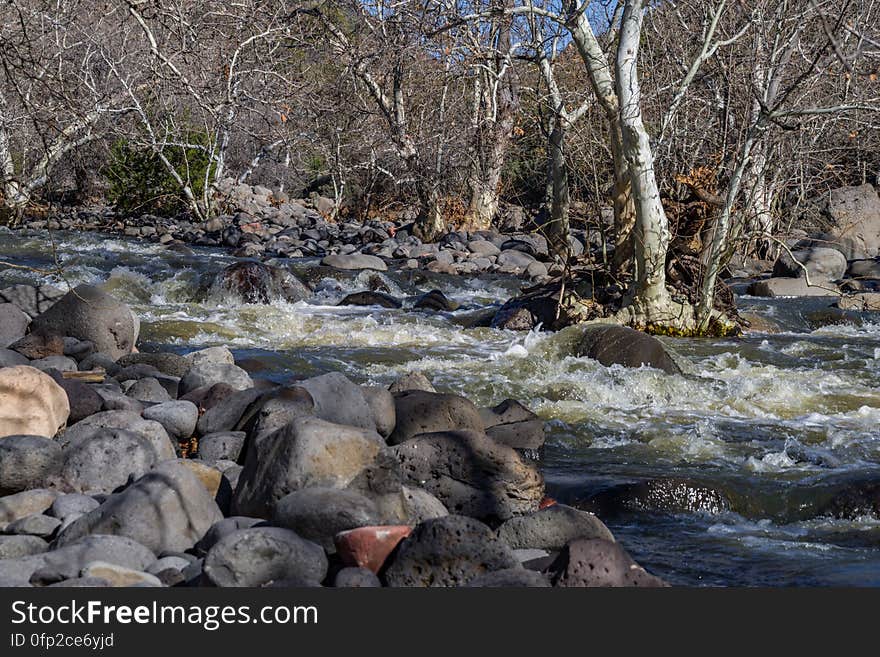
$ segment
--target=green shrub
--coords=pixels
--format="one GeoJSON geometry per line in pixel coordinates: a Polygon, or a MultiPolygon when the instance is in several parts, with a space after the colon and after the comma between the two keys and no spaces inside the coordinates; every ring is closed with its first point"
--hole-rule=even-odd
{"type": "MultiPolygon", "coordinates": [[[[110,160],[103,172],[109,183],[108,199],[121,214],[151,213],[168,216],[176,214],[186,209],[188,205],[183,190],[162,162],[158,154],[151,149],[135,145],[125,139],[119,139],[112,144],[110,150],[110,160]]],[[[200,198],[205,188],[205,181],[214,165],[208,153],[201,146],[207,147],[210,139],[202,133],[193,133],[185,137],[185,141],[194,147],[169,146],[164,148],[162,153],[184,179],[190,181],[190,186],[196,198],[200,198]]]]}

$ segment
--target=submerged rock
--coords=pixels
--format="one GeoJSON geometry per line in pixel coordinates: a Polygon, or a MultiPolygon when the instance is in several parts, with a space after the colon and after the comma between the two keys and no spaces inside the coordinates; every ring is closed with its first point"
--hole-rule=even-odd
{"type": "Polygon", "coordinates": [[[345,297],[339,302],[338,306],[379,306],[392,309],[398,309],[402,307],[402,303],[397,299],[385,293],[373,291],[365,291],[350,294],[345,297]]]}
{"type": "Polygon", "coordinates": [[[275,300],[281,300],[293,303],[309,298],[312,291],[291,272],[277,267],[254,261],[245,261],[232,264],[219,272],[210,286],[209,297],[219,301],[231,297],[240,299],[246,303],[257,304],[268,304],[275,300]]]}
{"type": "Polygon", "coordinates": [[[659,340],[647,334],[624,326],[608,324],[586,326],[581,329],[581,336],[575,349],[575,355],[594,359],[606,366],[618,364],[627,367],[640,367],[644,365],[662,370],[668,374],[680,374],[681,370],[659,340]]]}

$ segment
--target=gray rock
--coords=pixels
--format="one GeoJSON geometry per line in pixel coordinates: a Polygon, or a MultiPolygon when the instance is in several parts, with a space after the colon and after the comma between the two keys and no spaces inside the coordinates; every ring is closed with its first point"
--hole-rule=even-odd
{"type": "Polygon", "coordinates": [[[580,328],[580,337],[574,351],[576,356],[592,358],[607,366],[618,364],[627,367],[640,367],[644,365],[662,370],[668,374],[678,374],[682,371],[659,340],[645,333],[623,326],[611,324],[597,324],[580,328]]]}
{"type": "Polygon", "coordinates": [[[119,366],[124,368],[132,365],[143,364],[150,365],[160,372],[166,375],[182,378],[191,367],[192,362],[183,356],[173,353],[168,352],[156,353],[141,353],[133,353],[122,357],[116,362],[119,366]]]}
{"type": "Polygon", "coordinates": [[[522,567],[508,546],[496,538],[487,526],[474,519],[455,515],[425,521],[417,526],[409,537],[401,542],[385,574],[387,585],[394,587],[450,587],[466,585],[477,577],[489,572],[522,567]]]}
{"type": "Polygon", "coordinates": [[[5,348],[14,343],[24,336],[30,323],[30,318],[14,304],[8,303],[0,303],[0,347],[5,348]]]}
{"type": "Polygon", "coordinates": [[[162,460],[149,440],[140,434],[122,429],[104,428],[94,428],[93,430],[71,439],[64,447],[62,453],[62,465],[55,484],[62,490],[81,493],[110,493],[143,476],[162,460]]]}
{"type": "Polygon", "coordinates": [[[554,586],[561,587],[661,587],[666,585],[660,578],[648,573],[636,563],[626,551],[617,543],[598,538],[593,539],[577,539],[565,547],[548,570],[554,586]]]}
{"type": "Polygon", "coordinates": [[[145,569],[145,572],[157,576],[165,570],[170,569],[174,569],[182,572],[193,562],[180,556],[166,556],[157,560],[145,569]]]}
{"type": "Polygon", "coordinates": [[[843,279],[847,269],[847,260],[841,252],[833,248],[821,247],[813,247],[790,252],[783,252],[774,265],[773,276],[780,277],[805,278],[809,273],[809,278],[812,283],[832,281],[843,279]]]}
{"type": "Polygon", "coordinates": [[[542,448],[545,441],[545,423],[540,419],[497,425],[485,430],[488,436],[499,443],[518,450],[534,452],[542,448]]]}
{"type": "Polygon", "coordinates": [[[242,453],[244,447],[246,436],[245,432],[226,431],[222,432],[212,433],[204,436],[199,440],[198,453],[200,458],[208,462],[213,462],[221,460],[238,461],[242,453]]]}
{"type": "Polygon", "coordinates": [[[194,546],[205,534],[213,524],[222,518],[221,512],[208,490],[191,470],[175,462],[169,462],[160,465],[120,493],[110,497],[100,506],[74,522],[61,532],[56,540],[57,545],[64,546],[88,534],[110,534],[129,537],[157,553],[168,551],[184,551],[194,546]]]}
{"type": "Polygon", "coordinates": [[[872,185],[866,185],[838,188],[830,192],[825,212],[831,224],[829,231],[820,236],[820,243],[840,250],[847,260],[871,258],[880,255],[880,198],[872,185]]]}
{"type": "Polygon", "coordinates": [[[384,261],[379,257],[362,254],[350,254],[348,255],[331,255],[324,257],[321,263],[322,265],[344,270],[357,270],[370,269],[380,271],[386,271],[387,267],[384,261]]]}
{"type": "Polygon", "coordinates": [[[483,432],[483,423],[478,409],[473,403],[463,397],[449,394],[432,393],[419,390],[409,390],[395,395],[396,426],[388,439],[389,444],[397,445],[419,434],[447,431],[468,430],[483,432]]]}
{"type": "Polygon", "coordinates": [[[543,477],[534,466],[526,463],[513,449],[497,443],[484,434],[471,431],[455,431],[419,435],[397,446],[394,450],[409,485],[422,487],[437,497],[452,513],[490,520],[502,520],[536,510],[544,494],[543,477]]]}
{"type": "Polygon", "coordinates": [[[168,401],[151,407],[144,410],[142,417],[147,420],[155,421],[162,425],[171,438],[180,440],[191,437],[195,431],[198,418],[198,408],[190,401],[168,401]]]}
{"type": "Polygon", "coordinates": [[[37,536],[27,535],[10,535],[8,536],[0,536],[0,560],[11,559],[16,559],[41,554],[48,550],[49,544],[43,539],[37,536]]]}
{"type": "Polygon", "coordinates": [[[75,515],[83,515],[97,508],[101,504],[94,498],[87,495],[75,493],[59,495],[53,503],[48,513],[54,517],[62,520],[75,515]]]}
{"type": "Polygon", "coordinates": [[[486,240],[473,240],[468,242],[467,247],[470,252],[484,257],[500,255],[501,251],[500,248],[491,242],[486,240]]]}
{"type": "Polygon", "coordinates": [[[419,390],[432,393],[437,392],[427,377],[422,372],[409,372],[392,383],[389,387],[389,392],[395,394],[411,390],[419,390]]]}
{"type": "Polygon", "coordinates": [[[500,271],[507,273],[521,274],[525,272],[530,266],[536,262],[535,258],[527,253],[513,249],[508,249],[499,254],[496,261],[500,271]]]}
{"type": "Polygon", "coordinates": [[[237,390],[244,390],[253,387],[253,382],[247,372],[241,368],[227,363],[201,362],[192,366],[186,375],[181,379],[179,388],[180,394],[184,395],[198,388],[209,386],[222,382],[229,385],[237,390]]]}
{"type": "Polygon", "coordinates": [[[4,348],[0,348],[0,368],[5,367],[12,367],[20,365],[28,365],[30,361],[27,357],[15,351],[4,348]]]}
{"type": "Polygon", "coordinates": [[[33,367],[42,371],[47,372],[54,369],[60,372],[73,372],[78,371],[78,366],[75,360],[66,356],[56,355],[33,360],[29,364],[33,367]]]}
{"type": "Polygon", "coordinates": [[[342,299],[337,305],[342,306],[380,306],[385,308],[398,309],[402,307],[401,301],[387,294],[376,291],[364,291],[350,294],[349,294],[342,299]]]}
{"type": "Polygon", "coordinates": [[[226,536],[241,529],[247,529],[260,524],[265,524],[265,520],[260,518],[253,518],[241,516],[232,516],[220,520],[210,527],[209,529],[196,545],[194,549],[196,555],[203,556],[218,542],[226,536]]]}
{"type": "Polygon", "coordinates": [[[189,396],[192,401],[202,408],[206,409],[199,419],[197,425],[197,432],[202,435],[234,430],[239,426],[245,413],[255,405],[268,392],[255,388],[238,391],[231,388],[225,384],[221,383],[210,388],[200,403],[195,397],[198,390],[189,396]]]}
{"type": "Polygon", "coordinates": [[[129,411],[114,410],[101,412],[86,418],[64,432],[61,437],[62,444],[87,436],[95,434],[97,430],[103,428],[122,429],[140,435],[149,441],[156,453],[158,460],[172,459],[176,457],[175,449],[167,433],[162,425],[157,422],[142,418],[137,412],[129,411]]]}
{"type": "Polygon", "coordinates": [[[255,442],[261,441],[267,436],[290,423],[297,418],[313,415],[315,408],[314,402],[309,392],[304,388],[296,386],[280,387],[263,395],[246,410],[237,424],[236,428],[245,430],[255,442]]]}
{"type": "Polygon", "coordinates": [[[70,408],[70,414],[68,418],[68,426],[72,425],[91,415],[98,413],[104,408],[104,400],[93,387],[83,382],[72,379],[66,379],[58,373],[49,372],[50,376],[62,387],[67,395],[70,408]]]}
{"type": "Polygon", "coordinates": [[[65,295],[65,291],[50,285],[35,286],[22,284],[3,288],[0,292],[0,301],[13,304],[32,318],[46,311],[65,295]]]}
{"type": "Polygon", "coordinates": [[[234,357],[230,350],[225,347],[217,346],[203,349],[188,353],[183,357],[190,363],[190,367],[207,363],[222,364],[235,364],[234,357]]]}
{"type": "Polygon", "coordinates": [[[450,515],[444,504],[432,494],[422,488],[407,486],[403,486],[402,490],[404,497],[409,523],[415,525],[430,519],[450,515]]]}
{"type": "Polygon", "coordinates": [[[553,551],[559,550],[572,541],[579,538],[599,538],[614,542],[614,537],[605,525],[593,514],[560,504],[556,504],[527,515],[511,518],[501,525],[497,531],[497,536],[513,549],[541,549],[553,551]]]}
{"type": "Polygon", "coordinates": [[[480,575],[469,581],[466,586],[472,588],[513,588],[552,587],[545,574],[521,568],[509,568],[480,575]]]}
{"type": "Polygon", "coordinates": [[[0,528],[18,519],[34,514],[40,514],[49,509],[58,495],[57,491],[46,489],[34,489],[0,497],[0,528]]]}
{"type": "Polygon", "coordinates": [[[143,402],[160,403],[170,401],[171,398],[167,391],[156,378],[150,377],[146,377],[138,380],[127,390],[126,395],[143,402]]]}
{"type": "Polygon", "coordinates": [[[382,586],[378,577],[371,571],[365,568],[347,567],[342,569],[336,574],[333,584],[334,588],[378,588],[382,586]]]}
{"type": "Polygon", "coordinates": [[[46,585],[77,577],[88,564],[97,561],[111,563],[141,571],[156,559],[155,554],[142,545],[126,537],[106,535],[87,536],[62,547],[53,544],[53,549],[48,552],[32,557],[26,567],[28,576],[34,583],[46,585]]]}
{"type": "Polygon", "coordinates": [[[327,574],[328,562],[323,550],[319,545],[304,539],[291,530],[277,527],[256,527],[248,529],[241,529],[225,536],[210,549],[205,559],[203,568],[204,576],[209,584],[222,587],[251,587],[264,586],[273,582],[291,579],[313,582],[321,582],[327,574]]]}
{"type": "Polygon", "coordinates": [[[373,416],[377,432],[381,435],[386,438],[392,433],[396,425],[396,409],[394,397],[391,392],[384,388],[376,386],[363,386],[362,389],[364,397],[371,409],[373,416]]]}
{"type": "Polygon", "coordinates": [[[335,424],[310,416],[297,419],[259,442],[251,441],[232,507],[237,514],[268,518],[275,503],[290,492],[311,486],[344,488],[372,463],[384,446],[384,441],[376,432],[335,424]]]}
{"type": "Polygon", "coordinates": [[[91,341],[98,351],[106,353],[115,359],[130,353],[136,342],[138,327],[135,317],[130,308],[96,287],[81,284],[63,297],[50,308],[33,319],[31,330],[35,332],[40,330],[54,332],[60,335],[91,341]]]}
{"type": "Polygon", "coordinates": [[[804,278],[790,278],[774,277],[752,283],[747,291],[751,295],[761,297],[772,297],[823,296],[827,297],[840,296],[840,291],[834,284],[827,282],[815,283],[809,286],[804,278]]]}
{"type": "Polygon", "coordinates": [[[0,440],[0,493],[4,494],[15,493],[44,486],[48,478],[58,470],[61,458],[61,447],[57,442],[45,437],[37,436],[8,436],[0,440]]]}
{"type": "Polygon", "coordinates": [[[484,430],[499,425],[529,421],[538,419],[537,415],[531,411],[518,401],[511,399],[506,399],[496,406],[491,408],[482,408],[479,410],[483,423],[484,430]]]}
{"type": "Polygon", "coordinates": [[[46,539],[50,539],[61,526],[61,521],[56,518],[41,514],[34,514],[17,520],[8,524],[5,529],[5,533],[12,535],[31,535],[46,539]]]}
{"type": "Polygon", "coordinates": [[[334,537],[337,533],[355,528],[382,524],[382,519],[375,503],[366,497],[354,491],[325,488],[310,487],[299,490],[285,496],[276,503],[273,515],[273,524],[293,530],[301,537],[319,544],[329,553],[335,552],[334,537]]]}
{"type": "Polygon", "coordinates": [[[373,410],[365,397],[364,390],[339,372],[333,372],[301,381],[297,384],[309,392],[314,402],[314,415],[329,422],[372,430],[376,430],[376,423],[373,414],[373,410]]]}

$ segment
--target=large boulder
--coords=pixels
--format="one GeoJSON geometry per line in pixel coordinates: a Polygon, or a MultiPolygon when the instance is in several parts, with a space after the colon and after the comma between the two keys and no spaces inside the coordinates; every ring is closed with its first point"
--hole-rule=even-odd
{"type": "Polygon", "coordinates": [[[13,367],[0,368],[0,439],[12,435],[34,435],[52,437],[66,424],[70,413],[70,406],[66,392],[48,375],[30,366],[21,365],[13,367]]]}
{"type": "Polygon", "coordinates": [[[568,544],[549,568],[549,572],[554,586],[563,587],[661,587],[666,585],[661,579],[649,573],[636,563],[628,553],[617,543],[600,538],[578,539],[568,544]]]}
{"type": "Polygon", "coordinates": [[[830,223],[828,231],[821,236],[822,241],[838,250],[849,260],[871,258],[880,255],[880,198],[875,188],[869,184],[859,186],[845,187],[832,190],[829,195],[825,212],[830,223]]]}
{"type": "Polygon", "coordinates": [[[571,541],[578,538],[600,538],[613,541],[613,536],[606,526],[593,514],[560,504],[555,504],[530,514],[509,519],[498,528],[497,533],[500,539],[514,549],[541,549],[554,551],[559,550],[571,541]]]}
{"type": "Polygon", "coordinates": [[[210,548],[205,558],[203,570],[206,583],[220,587],[259,587],[279,581],[295,581],[301,584],[318,584],[327,576],[328,564],[324,550],[317,544],[304,539],[291,530],[278,527],[253,527],[235,531],[225,536],[210,548]]]}
{"type": "Polygon", "coordinates": [[[419,434],[447,431],[467,430],[481,432],[484,426],[479,410],[474,404],[465,398],[457,395],[427,392],[422,390],[406,390],[395,395],[395,406],[396,422],[394,430],[389,437],[389,444],[397,445],[419,434]]]}
{"type": "Polygon", "coordinates": [[[533,465],[526,463],[514,449],[497,443],[484,434],[473,431],[455,431],[425,434],[413,438],[393,448],[409,484],[422,487],[435,496],[453,513],[489,520],[505,520],[513,516],[535,511],[544,495],[543,477],[533,465]]]}
{"type": "Polygon", "coordinates": [[[59,443],[43,436],[18,435],[6,437],[0,441],[0,494],[9,494],[42,487],[46,484],[48,477],[56,472],[61,460],[61,448],[59,443]]]}
{"type": "Polygon", "coordinates": [[[281,300],[293,303],[309,298],[311,291],[308,286],[287,270],[255,261],[242,261],[230,265],[219,272],[211,284],[208,296],[217,301],[238,300],[253,304],[268,304],[275,300],[281,300]]]}
{"type": "Polygon", "coordinates": [[[497,538],[487,526],[477,520],[461,516],[451,515],[422,522],[400,545],[385,573],[385,579],[388,585],[394,587],[462,587],[484,573],[522,567],[509,547],[497,538]]]}
{"type": "Polygon", "coordinates": [[[131,309],[123,303],[96,287],[87,285],[79,285],[63,297],[46,311],[34,318],[31,328],[32,332],[44,331],[92,342],[96,350],[107,354],[113,358],[117,359],[132,352],[138,338],[139,324],[131,309]]]}
{"type": "Polygon", "coordinates": [[[299,418],[259,441],[251,441],[234,498],[234,509],[239,515],[269,517],[276,502],[293,491],[308,487],[321,487],[344,488],[372,463],[385,447],[383,439],[374,431],[336,424],[308,416],[299,418]]]}
{"type": "Polygon", "coordinates": [[[811,281],[812,285],[808,285],[804,278],[779,277],[773,277],[752,283],[748,289],[750,295],[761,297],[772,297],[825,296],[840,296],[840,292],[834,284],[827,282],[819,282],[811,281]]]}
{"type": "Polygon", "coordinates": [[[784,253],[779,257],[774,265],[773,276],[780,277],[803,278],[809,277],[811,283],[834,281],[844,278],[847,268],[847,261],[843,254],[837,249],[824,247],[813,247],[784,253]]]}
{"type": "Polygon", "coordinates": [[[618,365],[637,368],[644,365],[658,369],[670,374],[678,374],[682,371],[658,339],[645,333],[623,326],[611,324],[588,325],[583,328],[575,349],[576,356],[593,358],[605,366],[618,365]]]}
{"type": "Polygon", "coordinates": [[[157,554],[168,551],[184,551],[193,547],[205,534],[212,525],[222,519],[222,514],[208,490],[191,470],[174,461],[159,466],[139,479],[123,491],[108,498],[101,506],[76,520],[65,528],[56,539],[55,546],[65,546],[89,534],[109,534],[128,537],[147,547],[157,554]]]}

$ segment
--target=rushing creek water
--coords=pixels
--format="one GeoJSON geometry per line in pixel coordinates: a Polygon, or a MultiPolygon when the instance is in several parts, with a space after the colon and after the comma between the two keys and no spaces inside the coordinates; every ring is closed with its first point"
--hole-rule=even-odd
{"type": "MultiPolygon", "coordinates": [[[[880,325],[834,326],[811,330],[804,315],[829,301],[739,298],[739,306],[772,321],[780,331],[724,340],[667,340],[686,370],[684,375],[668,376],[651,369],[607,368],[590,359],[570,357],[568,333],[520,333],[462,327],[474,312],[507,299],[519,287],[517,280],[487,276],[455,278],[395,271],[379,275],[392,294],[402,298],[437,288],[462,305],[455,313],[334,306],[347,293],[367,289],[369,274],[348,274],[320,279],[311,302],[262,306],[206,298],[199,292],[208,276],[234,260],[228,254],[206,248],[183,254],[154,244],[90,234],[55,233],[54,241],[67,283],[105,283],[109,291],[131,305],[142,321],[140,349],[186,351],[214,344],[227,344],[252,375],[281,382],[339,369],[355,381],[387,384],[410,369],[424,371],[439,389],[465,395],[479,405],[493,405],[508,397],[522,400],[549,422],[548,440],[541,459],[550,496],[576,505],[590,498],[615,535],[642,565],[676,585],[880,585],[880,520],[872,514],[841,519],[821,510],[833,492],[850,482],[880,481],[880,325]],[[641,508],[637,504],[604,512],[602,492],[645,481],[689,482],[684,502],[641,508]]],[[[0,259],[43,269],[53,264],[48,233],[0,232],[0,259]]],[[[58,276],[0,267],[0,287],[21,282],[64,283],[58,276]]],[[[301,273],[318,263],[309,260],[285,263],[301,273]]]]}

